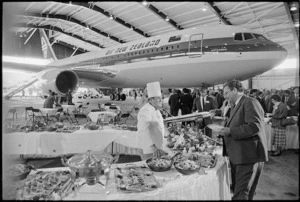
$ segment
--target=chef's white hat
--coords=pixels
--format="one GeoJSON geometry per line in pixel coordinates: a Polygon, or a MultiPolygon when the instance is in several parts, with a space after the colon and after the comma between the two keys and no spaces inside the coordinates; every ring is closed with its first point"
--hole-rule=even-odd
{"type": "Polygon", "coordinates": [[[161,93],[160,83],[158,82],[150,82],[152,83],[147,83],[147,88],[148,98],[155,97],[160,97],[162,96],[161,93]]]}

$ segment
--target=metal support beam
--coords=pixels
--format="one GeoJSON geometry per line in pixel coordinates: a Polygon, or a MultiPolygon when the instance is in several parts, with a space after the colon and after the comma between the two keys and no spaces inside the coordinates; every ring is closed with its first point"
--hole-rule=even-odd
{"type": "MultiPolygon", "coordinates": [[[[167,16],[167,15],[162,12],[158,11],[160,10],[158,9],[154,6],[150,4],[149,5],[148,3],[146,7],[151,11],[160,17],[165,20],[167,16]]],[[[182,30],[183,28],[174,21],[171,19],[169,19],[168,23],[172,25],[172,26],[178,30],[182,30]]]]}
{"type": "MultiPolygon", "coordinates": [[[[96,5],[90,6],[92,4],[85,2],[72,2],[72,5],[75,5],[84,7],[88,9],[93,10],[102,14],[108,17],[109,18],[111,14],[111,13],[108,12],[101,8],[96,5]]],[[[117,17],[115,17],[114,20],[124,26],[130,29],[133,27],[135,27],[128,23],[127,23],[123,20],[117,17]]],[[[133,28],[133,32],[134,31],[139,34],[145,37],[149,37],[151,36],[147,34],[140,30],[136,28],[133,28]]],[[[114,37],[110,35],[110,38],[112,38],[114,37]]],[[[116,36],[115,38],[117,39],[116,36]]],[[[121,39],[120,41],[122,41],[121,39]]],[[[125,43],[124,41],[123,43],[125,43]]]]}
{"type": "MultiPolygon", "coordinates": [[[[49,43],[50,41],[52,45],[53,44],[56,43],[62,45],[71,49],[75,48],[73,47],[75,46],[66,43],[62,41],[58,41],[53,39],[49,39],[49,43]]],[[[88,51],[78,47],[77,48],[76,50],[81,52],[82,53],[88,52],[88,51]]]]}
{"type": "MultiPolygon", "coordinates": [[[[72,22],[81,26],[85,28],[88,26],[87,24],[83,23],[79,20],[76,19],[69,16],[63,15],[43,14],[35,13],[25,13],[21,15],[23,16],[36,17],[47,18],[54,19],[58,19],[66,21],[72,22]]],[[[93,27],[89,26],[89,29],[97,33],[106,37],[108,37],[109,34],[93,27]]],[[[110,40],[111,39],[119,43],[125,43],[125,42],[116,37],[110,36],[110,40]]]]}
{"type": "Polygon", "coordinates": [[[70,36],[83,41],[92,45],[96,46],[97,48],[101,47],[99,48],[105,48],[99,44],[94,42],[88,41],[77,35],[64,32],[64,31],[57,27],[52,26],[48,25],[40,26],[31,24],[23,23],[19,23],[14,26],[19,27],[36,28],[40,28],[44,29],[57,31],[69,36],[70,36]]]}
{"type": "Polygon", "coordinates": [[[26,44],[30,39],[37,29],[35,28],[30,35],[26,40],[24,43],[25,46],[26,44]]]}
{"type": "Polygon", "coordinates": [[[232,25],[231,22],[222,15],[221,12],[217,6],[215,6],[213,2],[206,2],[208,3],[215,13],[219,18],[225,25],[232,25]]]}

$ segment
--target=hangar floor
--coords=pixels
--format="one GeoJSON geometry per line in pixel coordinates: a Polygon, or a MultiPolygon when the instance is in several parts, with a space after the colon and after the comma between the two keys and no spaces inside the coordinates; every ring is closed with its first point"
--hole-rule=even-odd
{"type": "MultiPolygon", "coordinates": [[[[269,161],[265,163],[263,172],[257,188],[254,200],[299,200],[299,150],[285,150],[281,156],[275,157],[269,155],[269,161]]],[[[10,106],[17,108],[17,122],[23,123],[25,115],[24,107],[31,106],[38,108],[42,106],[44,100],[36,99],[37,100],[27,99],[12,99],[11,101],[3,100],[2,107],[2,115],[5,116],[10,106]]],[[[108,96],[103,98],[90,100],[79,100],[84,102],[90,102],[89,109],[98,108],[98,103],[112,102],[120,106],[122,105],[122,111],[130,111],[134,105],[138,106],[139,98],[136,101],[132,98],[128,98],[124,101],[110,101],[108,96]]],[[[58,167],[62,166],[59,158],[53,158],[51,159],[29,159],[27,163],[31,164],[37,168],[41,168],[58,167]]],[[[139,160],[139,156],[129,156],[125,155],[120,157],[119,163],[126,162],[133,162],[139,160]]],[[[20,162],[19,158],[3,157],[3,165],[6,166],[20,162]]],[[[127,122],[128,125],[136,125],[137,121],[136,119],[137,113],[133,112],[132,114],[135,119],[129,118],[127,122]]],[[[74,100],[72,101],[77,102],[78,100],[74,100]]]]}

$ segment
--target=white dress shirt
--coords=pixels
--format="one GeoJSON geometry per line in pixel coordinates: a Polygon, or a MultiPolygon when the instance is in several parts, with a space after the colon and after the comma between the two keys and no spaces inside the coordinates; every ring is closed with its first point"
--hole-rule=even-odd
{"type": "Polygon", "coordinates": [[[153,153],[154,151],[153,147],[150,146],[154,144],[157,148],[162,149],[163,145],[164,127],[163,118],[159,110],[155,110],[155,109],[151,104],[147,103],[140,109],[137,119],[138,121],[137,125],[138,133],[137,140],[139,145],[137,145],[137,147],[143,149],[143,153],[146,154],[153,153]]]}

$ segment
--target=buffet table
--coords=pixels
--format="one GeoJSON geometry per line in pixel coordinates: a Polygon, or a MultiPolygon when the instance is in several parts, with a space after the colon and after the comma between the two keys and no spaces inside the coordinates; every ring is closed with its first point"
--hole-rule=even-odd
{"type": "Polygon", "coordinates": [[[17,155],[22,154],[26,159],[26,155],[31,157],[35,156],[42,157],[54,157],[62,155],[87,152],[87,150],[100,151],[107,151],[108,153],[119,154],[133,154],[137,155],[141,154],[142,150],[137,148],[132,141],[132,139],[136,139],[137,131],[122,130],[118,130],[105,126],[103,130],[78,130],[72,133],[43,132],[32,132],[28,133],[20,132],[16,132],[7,134],[3,134],[3,153],[17,155]]]}
{"type": "MultiPolygon", "coordinates": [[[[145,160],[128,164],[114,164],[112,165],[108,184],[106,188],[99,184],[90,186],[86,184],[79,188],[78,192],[73,192],[62,200],[138,200],[231,200],[228,171],[227,165],[224,158],[220,155],[217,155],[217,163],[215,167],[208,169],[204,168],[206,173],[199,174],[195,173],[191,175],[184,175],[176,171],[173,165],[171,170],[163,172],[153,172],[154,175],[159,185],[157,189],[145,192],[127,193],[117,189],[114,174],[114,170],[116,167],[137,166],[146,166],[145,160]]],[[[38,171],[48,171],[69,170],[69,167],[60,167],[58,168],[54,168],[38,169],[38,171]]],[[[84,182],[85,178],[79,178],[76,182],[80,184],[84,182]]],[[[105,182],[104,176],[100,176],[100,181],[105,182]]]]}
{"type": "MultiPolygon", "coordinates": [[[[108,111],[98,111],[96,112],[90,112],[88,115],[92,121],[93,122],[95,122],[95,124],[98,120],[99,116],[102,116],[103,115],[114,119],[117,115],[116,113],[108,111]]],[[[107,121],[108,123],[108,120],[104,120],[107,121]]]]}

